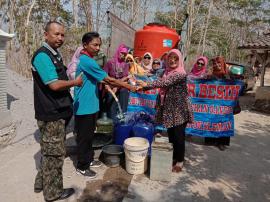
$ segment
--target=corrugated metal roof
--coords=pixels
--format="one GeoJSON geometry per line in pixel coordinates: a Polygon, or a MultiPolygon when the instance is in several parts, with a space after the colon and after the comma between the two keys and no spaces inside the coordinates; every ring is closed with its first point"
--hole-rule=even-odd
{"type": "Polygon", "coordinates": [[[264,34],[264,36],[261,36],[253,40],[249,41],[246,42],[239,46],[238,48],[243,49],[259,49],[270,50],[270,31],[269,29],[269,34],[264,34]]]}

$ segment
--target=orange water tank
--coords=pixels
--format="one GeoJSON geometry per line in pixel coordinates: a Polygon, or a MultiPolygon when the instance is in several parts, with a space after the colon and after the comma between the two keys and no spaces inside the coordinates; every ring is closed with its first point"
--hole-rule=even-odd
{"type": "Polygon", "coordinates": [[[159,58],[166,52],[172,49],[173,48],[177,48],[177,46],[180,40],[180,36],[177,34],[176,30],[169,28],[167,26],[159,24],[154,23],[150,23],[143,27],[143,29],[136,31],[135,35],[134,46],[134,56],[138,57],[142,57],[143,56],[145,52],[150,52],[153,56],[155,58],[159,58]]]}

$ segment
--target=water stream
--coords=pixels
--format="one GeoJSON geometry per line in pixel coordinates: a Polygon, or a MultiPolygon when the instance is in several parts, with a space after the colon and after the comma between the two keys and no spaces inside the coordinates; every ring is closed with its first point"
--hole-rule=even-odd
{"type": "Polygon", "coordinates": [[[116,101],[117,105],[119,109],[119,113],[117,115],[117,119],[118,117],[119,121],[123,121],[125,118],[125,117],[122,111],[121,106],[119,101],[116,101]]]}
{"type": "Polygon", "coordinates": [[[124,121],[125,117],[122,110],[120,103],[117,97],[113,91],[112,91],[110,87],[108,90],[112,95],[116,102],[119,110],[119,113],[115,116],[117,117],[119,121],[124,121]]]}

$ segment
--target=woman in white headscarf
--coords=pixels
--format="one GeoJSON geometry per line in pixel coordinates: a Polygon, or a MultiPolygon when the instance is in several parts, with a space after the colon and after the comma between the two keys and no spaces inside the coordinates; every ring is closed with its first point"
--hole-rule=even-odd
{"type": "Polygon", "coordinates": [[[152,68],[153,58],[152,54],[150,52],[146,52],[143,57],[141,63],[141,65],[148,74],[150,72],[152,68]]]}

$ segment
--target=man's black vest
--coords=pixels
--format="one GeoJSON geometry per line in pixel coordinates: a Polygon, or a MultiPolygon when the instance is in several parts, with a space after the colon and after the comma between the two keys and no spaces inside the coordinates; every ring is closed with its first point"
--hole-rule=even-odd
{"type": "MultiPolygon", "coordinates": [[[[55,121],[61,119],[68,119],[72,116],[73,112],[73,107],[72,103],[73,101],[71,96],[69,90],[58,91],[54,91],[49,88],[49,86],[44,84],[39,75],[37,71],[32,69],[32,72],[34,84],[34,97],[35,119],[43,121],[55,121]]],[[[59,55],[53,55],[50,50],[43,46],[37,50],[34,54],[32,58],[32,65],[35,67],[33,63],[35,57],[41,52],[45,53],[50,57],[52,61],[55,66],[58,77],[58,80],[68,80],[66,72],[66,68],[64,65],[62,60],[57,57],[59,55]]]]}

